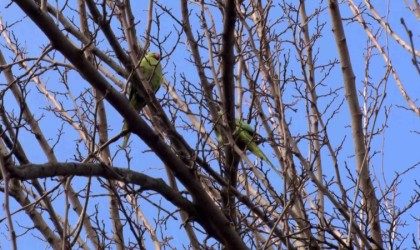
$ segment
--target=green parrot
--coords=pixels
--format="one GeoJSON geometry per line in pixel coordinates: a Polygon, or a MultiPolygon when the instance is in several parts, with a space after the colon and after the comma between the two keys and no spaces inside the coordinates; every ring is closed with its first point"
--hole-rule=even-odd
{"type": "Polygon", "coordinates": [[[237,141],[238,147],[242,149],[243,150],[247,149],[250,151],[255,155],[264,161],[271,163],[268,158],[261,150],[255,140],[258,138],[258,135],[253,128],[247,123],[242,120],[240,120],[236,119],[235,121],[236,129],[235,134],[237,137],[237,141]]]}
{"type": "MultiPolygon", "coordinates": [[[[268,158],[259,147],[256,141],[259,136],[256,132],[251,125],[242,120],[236,119],[235,122],[236,128],[234,132],[234,138],[236,138],[236,142],[239,148],[243,150],[248,150],[256,156],[262,160],[268,163],[276,172],[278,171],[271,162],[268,158]]],[[[219,133],[217,133],[217,139],[219,143],[223,143],[223,139],[219,133]]]]}
{"type": "MultiPolygon", "coordinates": [[[[159,61],[160,59],[160,53],[151,52],[146,55],[140,62],[140,70],[143,77],[151,84],[152,90],[156,93],[159,89],[163,80],[162,69],[161,65],[159,61]]],[[[130,81],[128,88],[128,93],[130,103],[134,108],[138,113],[144,107],[146,103],[138,94],[136,88],[132,87],[130,81]]],[[[128,133],[124,138],[122,148],[126,147],[131,133],[128,133]]],[[[123,130],[127,130],[127,123],[124,121],[123,130]]]]}

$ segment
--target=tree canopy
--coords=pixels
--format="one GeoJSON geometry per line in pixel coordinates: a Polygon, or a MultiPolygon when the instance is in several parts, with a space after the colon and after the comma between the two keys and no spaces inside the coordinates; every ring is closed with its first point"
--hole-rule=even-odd
{"type": "Polygon", "coordinates": [[[274,0],[194,1],[129,1],[81,0],[75,1],[16,0],[0,2],[0,133],[0,186],[3,209],[0,242],[15,249],[38,245],[55,249],[382,249],[419,248],[419,181],[420,69],[419,32],[420,8],[417,0],[398,1],[278,1],[274,0]],[[158,93],[139,64],[149,52],[155,52],[163,71],[163,82],[158,93]],[[128,92],[134,89],[143,106],[130,105],[128,92]],[[123,140],[131,132],[127,147],[123,140]]]}

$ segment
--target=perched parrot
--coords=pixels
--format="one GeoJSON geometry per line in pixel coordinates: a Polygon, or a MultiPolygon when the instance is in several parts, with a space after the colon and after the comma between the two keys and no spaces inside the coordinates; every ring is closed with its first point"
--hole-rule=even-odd
{"type": "MultiPolygon", "coordinates": [[[[243,150],[248,150],[262,160],[266,162],[272,167],[274,167],[274,166],[268,158],[259,147],[256,141],[257,140],[259,136],[255,131],[252,126],[242,120],[236,119],[235,122],[236,128],[234,132],[234,138],[236,138],[236,141],[239,148],[243,150]]],[[[220,143],[224,142],[220,134],[217,134],[217,139],[220,143]]]]}
{"type": "Polygon", "coordinates": [[[239,147],[243,150],[247,149],[248,150],[256,156],[260,158],[262,160],[272,165],[268,158],[259,147],[256,141],[258,139],[258,135],[255,131],[253,127],[252,127],[247,123],[242,120],[240,120],[236,119],[235,122],[237,131],[235,132],[237,137],[237,141],[238,147],[239,147]]]}
{"type": "MultiPolygon", "coordinates": [[[[156,93],[159,89],[163,80],[162,69],[159,61],[160,59],[160,53],[151,52],[146,55],[140,62],[140,69],[141,73],[145,80],[147,80],[151,86],[153,91],[156,93]]],[[[132,87],[130,81],[128,88],[128,93],[130,103],[134,108],[138,113],[144,107],[146,103],[138,94],[136,88],[132,87]]],[[[128,133],[124,138],[122,148],[126,147],[131,133],[128,133]]],[[[127,125],[124,121],[123,130],[127,129],[127,125]]]]}
{"type": "MultiPolygon", "coordinates": [[[[253,127],[244,121],[236,118],[235,123],[236,128],[233,135],[237,145],[240,149],[244,151],[248,150],[256,156],[267,163],[273,170],[277,174],[281,177],[282,175],[281,171],[279,171],[258,146],[258,139],[261,137],[256,132],[253,127]]],[[[221,134],[216,131],[216,134],[219,144],[223,144],[223,139],[221,134]]]]}

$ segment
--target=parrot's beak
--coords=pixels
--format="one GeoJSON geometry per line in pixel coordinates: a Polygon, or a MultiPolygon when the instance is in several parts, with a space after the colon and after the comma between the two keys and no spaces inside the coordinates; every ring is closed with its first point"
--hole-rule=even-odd
{"type": "Polygon", "coordinates": [[[160,60],[161,57],[159,53],[154,53],[154,57],[156,60],[160,60]]]}

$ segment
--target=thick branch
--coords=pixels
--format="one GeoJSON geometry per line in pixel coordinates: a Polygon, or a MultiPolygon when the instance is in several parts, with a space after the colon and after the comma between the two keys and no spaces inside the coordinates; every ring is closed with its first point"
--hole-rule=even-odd
{"type": "Polygon", "coordinates": [[[10,172],[10,177],[18,179],[22,181],[34,179],[61,176],[67,176],[102,177],[108,180],[113,180],[122,181],[128,184],[140,185],[140,190],[151,190],[160,194],[173,204],[178,207],[186,211],[191,215],[195,214],[192,202],[183,197],[180,193],[175,191],[170,187],[161,179],[156,179],[143,174],[132,171],[127,169],[115,167],[110,167],[104,164],[96,163],[49,163],[45,164],[26,164],[18,167],[8,168],[10,172]]]}
{"type": "Polygon", "coordinates": [[[381,234],[381,230],[379,218],[379,203],[376,197],[368,166],[367,153],[364,143],[364,137],[362,125],[362,116],[358,100],[357,91],[355,83],[355,79],[350,58],[350,55],[347,44],[338,4],[337,0],[330,0],[329,5],[331,18],[333,25],[333,30],[340,58],[346,96],[351,115],[352,125],[352,131],[356,160],[356,166],[360,181],[360,188],[364,195],[364,199],[366,203],[372,238],[375,243],[373,245],[374,249],[383,249],[383,244],[381,234]]]}

